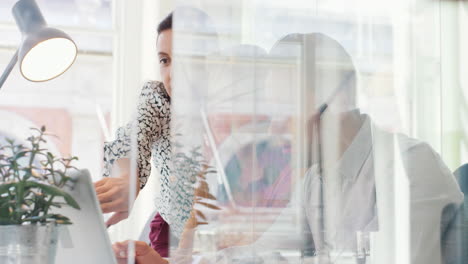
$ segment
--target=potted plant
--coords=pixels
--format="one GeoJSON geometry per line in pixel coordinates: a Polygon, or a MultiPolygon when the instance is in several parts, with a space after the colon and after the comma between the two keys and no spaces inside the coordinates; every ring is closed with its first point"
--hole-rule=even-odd
{"type": "Polygon", "coordinates": [[[80,208],[76,201],[65,191],[65,187],[73,184],[73,179],[67,176],[68,170],[75,169],[71,164],[77,157],[63,158],[56,157],[42,146],[46,141],[46,130],[44,126],[39,129],[33,129],[33,134],[26,139],[26,144],[18,143],[8,138],[5,145],[0,145],[0,263],[54,263],[59,226],[71,224],[70,219],[63,215],[51,213],[49,209],[69,206],[78,209],[80,208]]]}

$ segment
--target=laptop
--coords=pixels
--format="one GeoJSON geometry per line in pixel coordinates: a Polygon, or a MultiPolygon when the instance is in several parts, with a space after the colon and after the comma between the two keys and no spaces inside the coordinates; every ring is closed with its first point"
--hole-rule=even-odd
{"type": "Polygon", "coordinates": [[[77,202],[80,206],[82,210],[78,210],[68,207],[54,208],[53,213],[58,213],[69,217],[73,224],[61,227],[59,233],[59,242],[57,248],[56,263],[81,264],[113,264],[117,263],[113,252],[112,247],[104,221],[103,216],[94,188],[90,175],[89,170],[76,170],[68,175],[77,180],[72,189],[67,191],[77,202]]]}

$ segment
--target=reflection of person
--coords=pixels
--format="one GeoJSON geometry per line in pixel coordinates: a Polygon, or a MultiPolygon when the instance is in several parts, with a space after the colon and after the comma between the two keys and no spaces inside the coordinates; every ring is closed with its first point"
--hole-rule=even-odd
{"type": "MultiPolygon", "coordinates": [[[[453,176],[439,157],[428,144],[404,136],[385,132],[375,126],[368,115],[361,113],[354,103],[356,80],[356,74],[351,58],[341,45],[323,34],[287,35],[271,52],[272,56],[290,56],[297,53],[287,54],[285,46],[297,46],[302,53],[302,67],[307,76],[303,79],[310,109],[318,109],[326,103],[328,108],[323,114],[310,114],[308,119],[309,129],[321,119],[321,163],[322,175],[316,165],[311,167],[302,182],[296,197],[277,219],[276,223],[252,245],[222,250],[215,261],[240,259],[250,252],[273,252],[283,249],[292,249],[328,257],[329,263],[334,263],[351,252],[356,254],[358,246],[358,234],[375,232],[376,238],[371,248],[378,258],[376,263],[397,263],[397,246],[407,245],[408,255],[409,263],[441,263],[442,257],[446,258],[445,246],[441,248],[442,236],[449,230],[449,223],[440,219],[454,219],[454,212],[444,210],[445,206],[454,205],[459,206],[463,197],[453,176]],[[287,239],[277,239],[277,234],[283,233],[289,220],[300,209],[303,229],[290,233],[287,239]],[[404,239],[397,241],[395,234],[400,234],[404,239]]],[[[316,128],[309,136],[318,137],[316,128]]]]}

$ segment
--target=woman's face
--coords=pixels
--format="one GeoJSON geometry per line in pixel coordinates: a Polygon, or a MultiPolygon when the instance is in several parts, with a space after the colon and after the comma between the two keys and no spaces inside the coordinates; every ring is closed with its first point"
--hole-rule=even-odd
{"type": "Polygon", "coordinates": [[[165,88],[170,97],[171,95],[171,79],[172,57],[172,29],[168,29],[161,32],[158,37],[157,41],[158,61],[159,59],[160,74],[165,88]]]}

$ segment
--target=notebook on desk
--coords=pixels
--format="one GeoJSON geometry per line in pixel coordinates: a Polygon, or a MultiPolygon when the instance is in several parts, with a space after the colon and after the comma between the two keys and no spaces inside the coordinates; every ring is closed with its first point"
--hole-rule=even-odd
{"type": "Polygon", "coordinates": [[[82,210],[78,210],[68,207],[64,207],[54,210],[54,213],[58,213],[69,217],[73,224],[60,228],[59,241],[57,249],[56,263],[81,264],[85,263],[88,264],[112,264],[116,263],[111,244],[106,228],[103,217],[88,169],[73,172],[69,175],[77,180],[72,190],[68,190],[69,194],[77,201],[82,210]]]}

